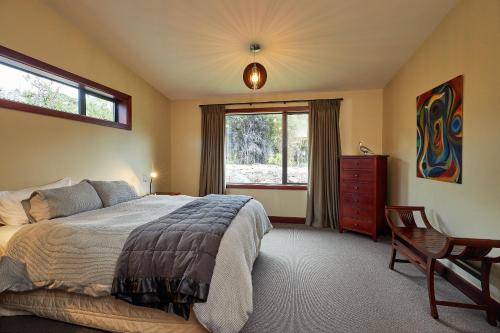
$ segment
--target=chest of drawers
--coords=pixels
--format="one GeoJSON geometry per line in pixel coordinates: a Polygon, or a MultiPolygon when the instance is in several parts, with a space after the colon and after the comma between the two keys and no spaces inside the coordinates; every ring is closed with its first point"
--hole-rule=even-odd
{"type": "Polygon", "coordinates": [[[369,235],[376,241],[379,233],[386,225],[384,214],[384,208],[386,203],[387,179],[387,156],[377,155],[369,155],[367,156],[342,156],[340,160],[340,226],[339,231],[349,230],[358,232],[369,235]]]}

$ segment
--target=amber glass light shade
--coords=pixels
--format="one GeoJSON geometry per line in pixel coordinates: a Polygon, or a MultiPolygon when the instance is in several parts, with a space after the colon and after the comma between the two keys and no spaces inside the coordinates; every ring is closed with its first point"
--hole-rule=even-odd
{"type": "Polygon", "coordinates": [[[245,69],[243,73],[243,81],[247,87],[254,90],[259,89],[264,86],[267,79],[267,74],[266,70],[262,64],[254,62],[248,65],[245,69]]]}

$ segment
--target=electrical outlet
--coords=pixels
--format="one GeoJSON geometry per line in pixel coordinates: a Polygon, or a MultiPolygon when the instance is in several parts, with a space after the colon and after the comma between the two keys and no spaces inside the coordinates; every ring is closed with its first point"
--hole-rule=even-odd
{"type": "Polygon", "coordinates": [[[145,183],[147,183],[149,179],[148,178],[147,174],[143,174],[142,177],[142,181],[145,183]]]}

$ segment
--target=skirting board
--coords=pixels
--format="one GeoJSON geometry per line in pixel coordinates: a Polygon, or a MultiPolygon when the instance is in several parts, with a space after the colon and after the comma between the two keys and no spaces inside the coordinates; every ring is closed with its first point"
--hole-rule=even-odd
{"type": "Polygon", "coordinates": [[[280,223],[299,224],[305,224],[305,217],[294,217],[276,216],[268,216],[271,222],[274,223],[280,223]]]}
{"type": "MultiPolygon", "coordinates": [[[[436,272],[458,289],[469,298],[476,303],[480,303],[482,299],[482,295],[481,290],[466,280],[458,274],[450,269],[439,262],[436,262],[436,272]]],[[[497,317],[497,321],[500,320],[500,303],[493,299],[493,303],[495,311],[497,317]]]]}

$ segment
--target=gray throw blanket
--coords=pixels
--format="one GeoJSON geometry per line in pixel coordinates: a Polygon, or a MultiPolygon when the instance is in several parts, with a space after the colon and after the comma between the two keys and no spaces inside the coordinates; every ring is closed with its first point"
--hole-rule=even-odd
{"type": "Polygon", "coordinates": [[[207,300],[216,257],[222,237],[234,218],[251,197],[238,195],[209,195],[186,204],[168,215],[138,227],[130,233],[117,262],[111,293],[115,297],[136,305],[158,308],[175,313],[188,319],[191,305],[196,302],[203,302],[207,300]]]}

